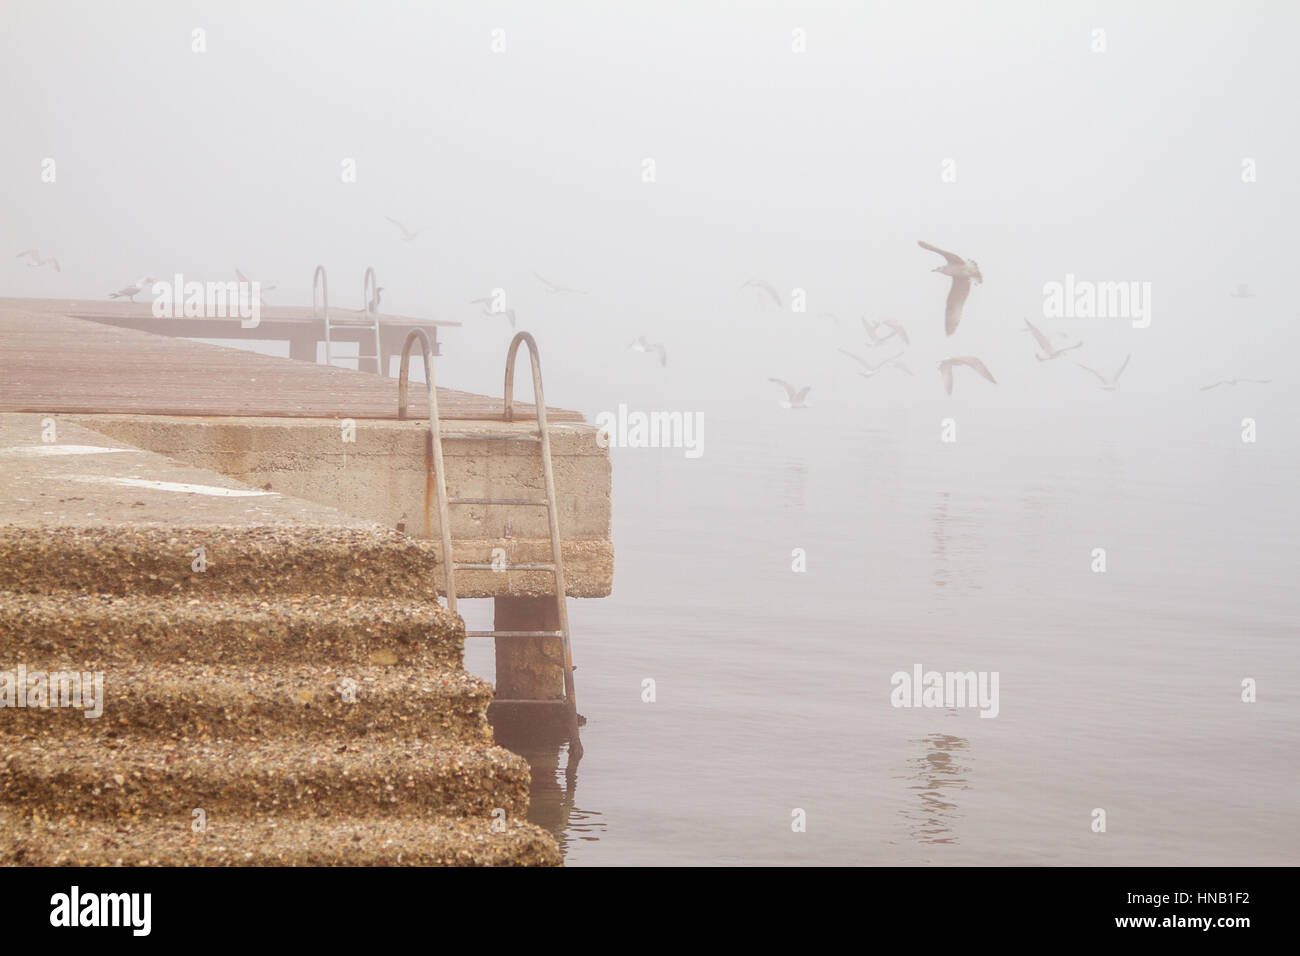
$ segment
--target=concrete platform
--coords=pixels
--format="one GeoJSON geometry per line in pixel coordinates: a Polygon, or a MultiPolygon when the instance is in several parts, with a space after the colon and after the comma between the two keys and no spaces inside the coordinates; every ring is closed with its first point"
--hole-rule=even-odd
{"type": "MultiPolygon", "coordinates": [[[[0,299],[0,412],[30,414],[28,441],[44,418],[75,425],[172,460],[156,467],[170,472],[180,462],[230,477],[255,491],[270,490],[423,538],[438,538],[423,387],[411,388],[410,421],[396,421],[396,382],[384,377],[169,338],[69,317],[82,302],[0,299]]],[[[613,582],[609,456],[578,412],[549,408],[553,456],[569,596],[607,597],[613,582]]],[[[515,424],[502,421],[502,399],[439,388],[439,407],[445,431],[461,436],[444,440],[449,495],[467,497],[540,497],[543,491],[537,443],[476,441],[474,435],[531,432],[535,408],[517,404],[515,424]]],[[[507,566],[550,561],[550,542],[543,508],[474,505],[452,508],[452,538],[457,560],[488,564],[504,550],[507,566]]],[[[534,597],[554,593],[549,573],[510,571],[462,571],[456,584],[462,597],[534,597]]],[[[161,520],[187,522],[215,506],[208,500],[192,495],[159,499],[164,508],[184,503],[180,513],[156,512],[161,520]]],[[[106,459],[94,465],[103,481],[130,477],[106,459]]],[[[244,508],[294,509],[249,498],[244,508]]],[[[440,570],[443,557],[435,551],[432,563],[440,570]]]]}

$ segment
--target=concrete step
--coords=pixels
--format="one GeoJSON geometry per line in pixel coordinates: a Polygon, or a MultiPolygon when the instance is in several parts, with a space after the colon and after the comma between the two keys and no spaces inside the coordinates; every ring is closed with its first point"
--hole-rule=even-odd
{"type": "Polygon", "coordinates": [[[290,739],[254,743],[181,741],[107,740],[82,738],[0,738],[0,804],[52,818],[67,816],[188,823],[196,807],[215,820],[271,814],[281,817],[330,819],[357,816],[427,819],[439,816],[486,817],[499,807],[508,816],[524,816],[528,801],[529,769],[524,759],[501,749],[371,736],[334,744],[290,739]]]}
{"type": "Polygon", "coordinates": [[[241,596],[307,594],[418,600],[433,599],[435,554],[432,544],[381,528],[316,525],[200,525],[192,527],[134,523],[44,527],[0,526],[0,590],[46,594],[52,589],[92,594],[200,596],[232,594],[241,596]],[[204,551],[205,571],[193,570],[200,546],[204,551]]]}
{"type": "Polygon", "coordinates": [[[443,670],[461,667],[463,659],[464,630],[462,621],[428,599],[416,602],[378,598],[299,596],[128,596],[56,593],[43,595],[0,591],[0,671],[20,663],[109,671],[118,665],[143,662],[259,665],[303,663],[400,666],[443,670]]]}
{"type": "Polygon", "coordinates": [[[368,817],[305,821],[291,819],[229,820],[207,816],[205,832],[194,832],[195,819],[160,822],[124,822],[61,818],[53,821],[0,812],[0,865],[247,866],[538,865],[561,865],[562,859],[553,839],[538,827],[513,818],[502,821],[494,831],[492,818],[399,820],[368,817]]]}
{"type": "MultiPolygon", "coordinates": [[[[5,710],[3,734],[39,739],[83,736],[105,741],[128,735],[134,740],[165,739],[184,741],[245,740],[279,737],[343,742],[366,736],[443,741],[490,746],[494,739],[484,714],[494,694],[491,685],[460,670],[438,670],[359,665],[301,665],[249,668],[241,665],[153,664],[121,664],[100,672],[102,685],[96,693],[90,671],[83,671],[78,685],[65,684],[68,694],[61,701],[57,679],[43,678],[56,689],[47,707],[29,705],[5,710]],[[87,691],[76,696],[70,691],[84,682],[87,691]]],[[[25,665],[29,687],[33,669],[49,674],[62,669],[44,662],[25,665]]]]}

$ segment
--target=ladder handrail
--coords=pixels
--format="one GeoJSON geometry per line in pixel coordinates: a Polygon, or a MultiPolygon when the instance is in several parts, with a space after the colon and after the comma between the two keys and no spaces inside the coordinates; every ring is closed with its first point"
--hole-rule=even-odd
{"type": "MultiPolygon", "coordinates": [[[[331,343],[330,326],[328,312],[328,288],[325,268],[323,264],[317,266],[313,276],[313,297],[312,310],[313,318],[316,318],[318,281],[320,286],[322,307],[321,314],[325,326],[326,364],[331,364],[331,343]]],[[[313,351],[312,361],[315,361],[315,355],[313,351]]]]}
{"type": "Polygon", "coordinates": [[[408,378],[411,346],[418,338],[423,353],[429,416],[429,431],[435,475],[435,488],[438,501],[440,530],[448,611],[456,614],[457,606],[449,515],[436,391],[433,368],[431,343],[424,330],[418,328],[410,331],[405,339],[401,355],[398,383],[398,420],[406,420],[408,405],[408,378]]]}
{"type": "Polygon", "coordinates": [[[513,422],[513,392],[515,363],[520,344],[527,345],[529,351],[545,490],[549,505],[547,509],[551,541],[559,627],[563,634],[562,642],[565,691],[571,707],[576,715],[576,699],[567,612],[567,589],[564,576],[562,550],[558,520],[558,504],[556,495],[550,450],[550,442],[538,346],[532,335],[524,330],[516,334],[510,344],[506,363],[503,417],[506,422],[513,422]]]}
{"type": "Polygon", "coordinates": [[[368,266],[363,276],[363,312],[369,314],[377,314],[377,308],[373,313],[370,307],[371,297],[371,293],[377,289],[377,281],[375,271],[373,266],[368,266]]]}
{"type": "Polygon", "coordinates": [[[323,265],[318,265],[313,276],[313,297],[312,310],[313,318],[316,318],[317,296],[318,284],[321,292],[322,317],[328,319],[328,291],[326,273],[323,265]]]}
{"type": "MultiPolygon", "coordinates": [[[[552,551],[551,571],[555,580],[558,630],[562,651],[565,700],[571,715],[573,732],[571,752],[579,758],[583,750],[576,730],[580,722],[577,709],[567,604],[567,589],[564,573],[556,494],[539,352],[535,339],[529,332],[518,332],[510,344],[506,363],[503,420],[513,422],[513,390],[515,365],[519,346],[528,345],[537,417],[537,436],[540,450],[552,551]]],[[[432,350],[429,338],[423,329],[416,328],[409,332],[403,345],[398,380],[398,420],[406,420],[409,406],[408,384],[411,347],[418,339],[422,345],[429,410],[429,432],[438,505],[448,609],[456,613],[455,568],[450,532],[449,509],[442,452],[442,441],[432,363],[432,350]]],[[[513,636],[512,632],[493,632],[492,636],[513,636]]]]}

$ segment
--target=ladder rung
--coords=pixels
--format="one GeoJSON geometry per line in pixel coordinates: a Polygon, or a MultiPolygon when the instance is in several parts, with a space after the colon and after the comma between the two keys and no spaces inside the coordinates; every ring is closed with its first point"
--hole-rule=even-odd
{"type": "Polygon", "coordinates": [[[505,638],[528,637],[563,637],[563,631],[536,630],[532,631],[467,631],[465,635],[469,638],[505,638]]]}
{"type": "Polygon", "coordinates": [[[549,501],[545,498],[536,499],[532,498],[502,498],[452,497],[447,499],[449,504],[511,505],[528,505],[549,507],[549,501]]]}
{"type": "Polygon", "coordinates": [[[540,436],[535,433],[482,433],[442,432],[440,436],[443,440],[506,440],[527,441],[540,442],[540,436]]]}
{"type": "Polygon", "coordinates": [[[555,571],[555,565],[550,563],[540,564],[520,564],[498,567],[490,563],[454,563],[455,570],[488,570],[500,572],[515,571],[555,571]]]}

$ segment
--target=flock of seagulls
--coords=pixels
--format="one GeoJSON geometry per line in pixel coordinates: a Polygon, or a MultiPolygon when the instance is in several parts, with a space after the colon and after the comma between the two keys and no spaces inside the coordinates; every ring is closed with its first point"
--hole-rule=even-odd
{"type": "MultiPolygon", "coordinates": [[[[943,264],[931,270],[951,279],[944,307],[944,335],[951,338],[961,322],[963,310],[974,285],[984,283],[979,262],[918,239],[918,246],[943,258],[943,264]]],[[[901,323],[890,317],[878,322],[864,315],[861,320],[868,350],[892,343],[906,348],[912,344],[909,333],[901,323]]],[[[967,367],[994,386],[998,382],[983,360],[971,354],[941,359],[937,365],[946,393],[952,394],[955,367],[967,367]]],[[[854,360],[860,367],[858,374],[869,380],[889,368],[915,378],[915,374],[902,360],[902,350],[876,363],[848,349],[839,348],[840,352],[854,360]]],[[[1063,345],[1054,344],[1048,335],[1024,317],[1025,330],[1034,337],[1036,361],[1052,361],[1083,346],[1083,340],[1063,345]]],[[[768,379],[783,388],[787,396],[779,404],[785,409],[811,408],[807,398],[812,386],[797,387],[782,379],[768,379]]],[[[784,297],[771,282],[752,277],[740,285],[741,290],[753,290],[763,299],[784,310],[784,297]]],[[[112,299],[135,301],[135,297],[151,289],[157,278],[148,274],[107,295],[112,299]]],[[[1098,379],[1100,389],[1114,392],[1132,357],[1130,353],[1112,376],[1080,363],[1073,363],[1098,379]]],[[[666,345],[638,336],[627,349],[656,357],[661,367],[667,366],[666,345]]],[[[57,272],[62,272],[58,259],[32,247],[16,254],[30,267],[50,267],[57,272]]],[[[484,297],[470,300],[470,304],[481,306],[481,316],[506,318],[512,329],[518,327],[515,309],[493,309],[493,299],[484,297]]],[[[589,295],[588,291],[559,283],[533,272],[548,294],[589,295]]],[[[1201,386],[1202,391],[1241,384],[1269,384],[1272,380],[1233,377],[1201,386]]],[[[393,217],[385,217],[399,232],[402,241],[411,242],[421,235],[393,217]]],[[[383,288],[377,286],[362,312],[378,313],[383,288]]],[[[1235,299],[1254,298],[1254,292],[1242,282],[1228,294],[1235,299]]],[[[816,315],[839,326],[839,315],[824,310],[816,315]]],[[[240,282],[251,282],[238,268],[234,271],[240,282]]],[[[276,285],[263,285],[261,295],[276,289],[276,285]]]]}
{"type": "MultiPolygon", "coordinates": [[[[979,264],[973,260],[918,239],[919,247],[943,257],[945,263],[931,270],[948,276],[951,280],[944,308],[944,329],[946,338],[952,336],[961,322],[963,309],[974,285],[982,284],[983,276],[979,264]]],[[[905,327],[892,318],[877,322],[864,316],[862,322],[868,350],[892,343],[910,347],[911,339],[905,327]]],[[[961,355],[941,359],[937,366],[946,393],[951,395],[954,387],[954,369],[966,367],[991,384],[996,385],[998,381],[983,360],[973,355],[961,355]]],[[[1035,343],[1035,359],[1040,362],[1052,361],[1084,346],[1083,340],[1058,345],[1042,330],[1025,318],[1023,331],[1031,334],[1035,343]]],[[[912,371],[902,360],[902,351],[875,362],[847,349],[837,349],[860,365],[858,374],[865,378],[873,378],[887,369],[895,369],[914,377],[912,371]]],[[[1130,353],[1111,376],[1079,362],[1073,363],[1097,379],[1101,390],[1115,391],[1132,357],[1130,353]]],[[[798,388],[781,379],[769,378],[785,390],[786,398],[779,403],[781,407],[791,409],[811,407],[806,399],[811,386],[798,388]]],[[[783,298],[772,284],[760,279],[748,279],[740,289],[756,289],[778,306],[783,306],[783,298]]],[[[1270,384],[1269,379],[1228,378],[1201,387],[1202,391],[1241,384],[1270,384]]],[[[1231,294],[1235,298],[1249,298],[1254,296],[1246,284],[1239,284],[1231,294]]],[[[833,319],[838,325],[838,316],[825,311],[817,316],[833,319]]],[[[1058,338],[1069,339],[1064,333],[1057,333],[1058,338]]]]}

